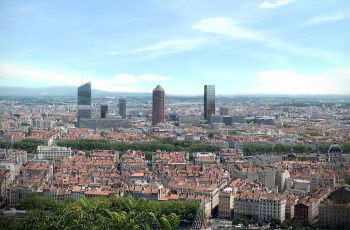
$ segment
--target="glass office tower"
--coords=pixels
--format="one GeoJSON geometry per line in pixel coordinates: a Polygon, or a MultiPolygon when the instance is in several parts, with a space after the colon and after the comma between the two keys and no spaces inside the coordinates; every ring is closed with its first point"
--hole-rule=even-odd
{"type": "Polygon", "coordinates": [[[119,114],[122,118],[126,118],[126,109],[127,105],[126,98],[123,97],[119,99],[119,114]]]}
{"type": "Polygon", "coordinates": [[[215,85],[204,85],[204,119],[207,120],[208,123],[210,123],[210,117],[211,115],[215,115],[215,85]]]}
{"type": "Polygon", "coordinates": [[[91,83],[89,82],[85,84],[78,87],[78,116],[77,114],[78,120],[78,128],[79,126],[79,122],[80,118],[91,118],[91,83]]]}

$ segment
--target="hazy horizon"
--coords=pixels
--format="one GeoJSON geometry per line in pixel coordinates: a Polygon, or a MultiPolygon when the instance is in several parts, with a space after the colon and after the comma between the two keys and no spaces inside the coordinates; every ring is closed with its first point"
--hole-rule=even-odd
{"type": "Polygon", "coordinates": [[[350,95],[350,48],[348,44],[350,39],[350,3],[344,0],[334,0],[316,1],[307,3],[300,0],[204,1],[175,1],[143,0],[136,3],[107,0],[102,2],[70,1],[45,1],[29,0],[24,2],[0,0],[0,87],[20,87],[39,88],[63,86],[77,87],[83,82],[91,81],[93,89],[103,90],[113,92],[150,93],[157,84],[163,85],[168,95],[202,95],[204,84],[214,84],[218,95],[350,95]]]}
{"type": "MultiPolygon", "coordinates": [[[[0,86],[0,88],[5,92],[0,92],[0,96],[6,97],[7,96],[12,96],[17,94],[20,96],[61,96],[68,92],[67,97],[75,97],[77,93],[77,87],[73,86],[59,86],[37,87],[6,87],[0,86]],[[65,89],[61,92],[53,91],[47,91],[51,89],[55,90],[60,89],[65,89]],[[17,92],[12,90],[21,90],[21,92],[17,92]],[[22,90],[29,90],[29,94],[28,92],[22,90]]],[[[312,97],[320,97],[324,98],[331,97],[350,97],[350,94],[282,94],[284,93],[277,94],[261,93],[263,94],[255,93],[247,93],[227,94],[217,93],[216,94],[217,97],[279,97],[289,97],[293,98],[312,97]]],[[[94,97],[94,93],[97,93],[98,97],[105,97],[117,95],[119,96],[131,94],[132,95],[141,96],[145,95],[150,96],[152,95],[152,90],[147,92],[138,92],[116,91],[106,91],[92,88],[92,97],[94,97]]],[[[165,96],[184,97],[203,97],[203,93],[195,94],[177,94],[167,93],[165,88],[165,96]]]]}

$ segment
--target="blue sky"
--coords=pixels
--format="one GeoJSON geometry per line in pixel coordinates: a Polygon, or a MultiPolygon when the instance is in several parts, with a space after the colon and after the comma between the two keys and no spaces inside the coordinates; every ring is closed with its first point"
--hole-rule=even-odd
{"type": "Polygon", "coordinates": [[[157,84],[161,84],[168,94],[202,94],[204,84],[215,84],[217,94],[350,94],[350,2],[346,0],[316,0],[312,1],[300,0],[217,0],[175,0],[171,1],[159,0],[122,1],[106,0],[96,1],[80,0],[40,1],[0,0],[0,86],[14,86],[39,87],[69,85],[78,86],[83,81],[91,81],[93,88],[110,91],[129,92],[150,92],[157,84]]]}

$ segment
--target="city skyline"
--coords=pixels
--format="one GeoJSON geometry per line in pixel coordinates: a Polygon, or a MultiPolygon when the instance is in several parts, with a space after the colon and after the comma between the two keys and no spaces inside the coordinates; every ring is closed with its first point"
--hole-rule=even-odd
{"type": "Polygon", "coordinates": [[[117,3],[113,1],[105,1],[101,3],[78,1],[74,3],[66,1],[52,2],[28,1],[20,3],[6,0],[0,0],[0,87],[30,87],[35,88],[55,86],[71,86],[76,87],[87,81],[91,81],[94,89],[116,92],[150,92],[154,85],[160,84],[166,88],[169,95],[202,95],[202,85],[215,84],[220,95],[253,94],[350,94],[350,61],[348,41],[350,37],[349,20],[350,4],[343,0],[306,3],[299,0],[261,0],[234,2],[225,0],[214,3],[210,1],[185,1],[167,2],[154,0],[140,1],[136,7],[130,3],[117,3]]]}

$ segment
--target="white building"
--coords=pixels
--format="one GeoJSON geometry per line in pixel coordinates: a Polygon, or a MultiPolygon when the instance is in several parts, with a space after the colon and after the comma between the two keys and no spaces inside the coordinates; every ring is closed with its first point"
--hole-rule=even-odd
{"type": "Polygon", "coordinates": [[[38,145],[37,150],[38,159],[57,159],[66,157],[70,157],[72,155],[72,151],[71,148],[62,147],[54,146],[39,146],[38,145]]]}
{"type": "Polygon", "coordinates": [[[198,153],[193,153],[194,164],[198,164],[196,165],[202,164],[219,163],[220,161],[219,157],[214,153],[206,152],[196,152],[198,153]]]}
{"type": "Polygon", "coordinates": [[[282,221],[286,220],[285,219],[286,205],[286,199],[277,198],[272,194],[268,194],[265,196],[260,197],[259,206],[259,221],[265,222],[269,222],[272,219],[278,219],[282,221]]]}
{"type": "Polygon", "coordinates": [[[277,194],[262,194],[258,193],[246,192],[239,195],[235,197],[234,202],[234,218],[237,219],[243,218],[243,217],[261,222],[268,222],[274,218],[283,221],[285,220],[286,207],[286,203],[287,203],[286,199],[281,197],[277,194]]]}
{"type": "Polygon", "coordinates": [[[276,185],[278,186],[278,190],[281,191],[281,192],[285,190],[286,179],[290,178],[290,174],[288,170],[277,170],[276,175],[276,185]]]}
{"type": "Polygon", "coordinates": [[[52,121],[48,119],[33,119],[33,126],[34,128],[43,129],[51,129],[54,125],[54,121],[52,121]]]}
{"type": "Polygon", "coordinates": [[[288,178],[287,180],[286,178],[286,189],[285,193],[292,193],[298,196],[300,196],[302,197],[307,195],[311,190],[311,182],[307,180],[303,180],[299,179],[288,178]]]}

